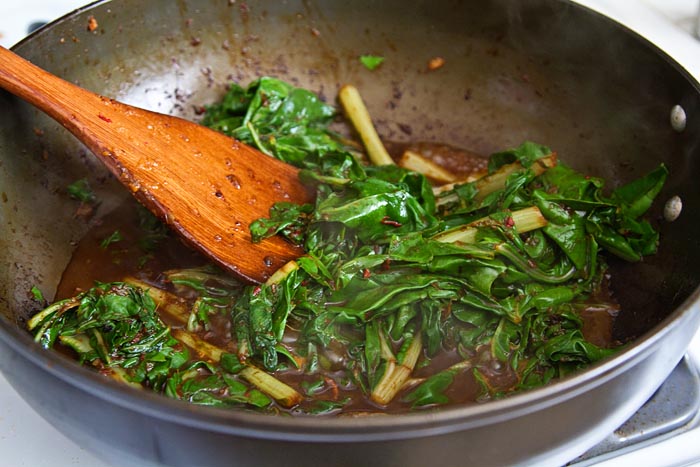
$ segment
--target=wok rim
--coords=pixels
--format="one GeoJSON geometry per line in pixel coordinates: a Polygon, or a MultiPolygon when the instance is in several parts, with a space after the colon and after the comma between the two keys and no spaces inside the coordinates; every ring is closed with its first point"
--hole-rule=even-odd
{"type": "MultiPolygon", "coordinates": [[[[408,439],[449,433],[493,424],[520,417],[564,402],[597,387],[618,376],[645,359],[665,336],[692,320],[694,313],[700,313],[700,285],[698,285],[681,304],[660,322],[615,355],[595,364],[580,372],[538,388],[481,404],[450,407],[384,416],[356,417],[311,416],[283,417],[240,410],[200,406],[151,392],[135,390],[104,377],[95,372],[56,352],[45,351],[17,324],[0,315],[0,339],[26,360],[79,390],[129,411],[184,426],[223,434],[273,440],[328,443],[333,442],[350,443],[368,441],[376,442],[408,439]]],[[[700,85],[693,75],[664,51],[637,32],[607,16],[573,0],[555,0],[561,3],[567,3],[598,17],[653,50],[659,58],[671,65],[700,95],[700,85]]],[[[112,2],[112,0],[95,0],[64,15],[42,26],[12,46],[9,50],[15,50],[45,32],[89,10],[112,2]]]]}

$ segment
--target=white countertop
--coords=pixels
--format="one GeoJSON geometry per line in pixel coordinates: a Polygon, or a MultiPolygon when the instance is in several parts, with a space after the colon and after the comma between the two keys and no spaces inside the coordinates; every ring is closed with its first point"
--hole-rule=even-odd
{"type": "MultiPolygon", "coordinates": [[[[104,463],[69,440],[46,422],[28,406],[9,385],[0,373],[0,465],[18,467],[59,467],[66,466],[107,467],[104,463]]],[[[689,34],[695,27],[695,16],[699,8],[698,0],[578,0],[578,1],[614,18],[643,35],[666,51],[696,77],[700,77],[700,43],[689,34]]],[[[24,37],[27,25],[34,21],[55,19],[85,4],[87,0],[0,0],[0,45],[9,47],[24,37]]],[[[700,428],[597,465],[601,467],[677,466],[700,465],[700,428]]],[[[691,345],[688,355],[700,366],[700,332],[691,345]]]]}

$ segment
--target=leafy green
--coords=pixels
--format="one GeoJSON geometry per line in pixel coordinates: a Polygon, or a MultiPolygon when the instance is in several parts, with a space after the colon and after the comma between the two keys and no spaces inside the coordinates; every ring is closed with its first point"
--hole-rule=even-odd
{"type": "Polygon", "coordinates": [[[389,403],[394,394],[415,408],[447,404],[456,378],[470,378],[482,391],[479,401],[535,387],[579,370],[614,353],[615,349],[596,346],[585,338],[581,313],[594,299],[597,308],[615,308],[615,303],[601,301],[609,276],[604,251],[632,262],[655,252],[660,235],[643,217],[662,187],[669,172],[663,165],[641,178],[607,193],[603,179],[585,175],[559,162],[548,147],[531,142],[490,155],[488,190],[483,179],[450,187],[436,196],[426,177],[394,165],[368,167],[328,128],[336,111],[313,93],[265,76],[244,87],[233,84],[221,102],[208,107],[203,123],[301,168],[300,178],[317,190],[314,204],[279,203],[273,206],[268,217],[249,226],[255,242],[277,234],[304,248],[306,254],[266,284],[244,286],[203,268],[166,273],[170,285],[189,299],[185,326],[189,332],[211,332],[211,321],[224,315],[230,319],[231,349],[219,349],[220,361],[191,360],[160,319],[147,292],[121,284],[102,284],[79,296],[52,304],[30,321],[30,326],[40,344],[49,348],[59,341],[75,350],[83,361],[111,368],[131,382],[139,382],[177,398],[208,405],[242,405],[270,410],[271,400],[240,378],[253,365],[271,373],[302,372],[300,391],[313,399],[292,410],[301,413],[335,413],[349,402],[339,388],[356,388],[378,405],[389,403]],[[416,367],[430,375],[400,394],[416,367]],[[537,218],[532,227],[522,227],[522,212],[537,218]],[[443,354],[460,361],[447,367],[436,356],[443,354]]]}
{"type": "Polygon", "coordinates": [[[81,360],[91,362],[98,359],[106,366],[115,365],[130,369],[129,376],[132,381],[148,381],[152,384],[159,380],[163,367],[176,368],[186,360],[186,351],[178,348],[169,336],[168,329],[156,313],[156,306],[150,296],[143,291],[123,283],[99,284],[73,299],[62,303],[60,307],[45,315],[37,327],[36,340],[46,348],[52,347],[60,336],[84,337],[90,343],[80,353],[81,360]]]}
{"type": "Polygon", "coordinates": [[[124,283],[100,284],[72,299],[59,302],[38,315],[28,326],[36,332],[35,338],[44,348],[51,348],[59,341],[76,352],[80,361],[103,369],[103,373],[108,374],[124,382],[142,384],[172,397],[203,405],[249,405],[261,408],[270,407],[271,401],[266,395],[236,379],[233,374],[240,370],[228,356],[220,367],[201,360],[191,360],[189,351],[177,339],[173,338],[168,327],[160,318],[155,303],[146,290],[124,283]]]}
{"type": "Polygon", "coordinates": [[[245,89],[236,84],[232,84],[230,90],[221,102],[207,108],[202,124],[232,136],[288,163],[299,166],[313,165],[322,154],[344,150],[344,146],[334,134],[327,130],[327,126],[336,114],[335,109],[310,91],[294,87],[289,84],[274,78],[262,77],[252,83],[245,89]]]}
{"type": "Polygon", "coordinates": [[[488,172],[493,173],[499,168],[505,165],[515,162],[519,162],[525,167],[529,167],[538,159],[542,158],[551,154],[551,150],[547,147],[530,141],[527,141],[518,147],[495,153],[489,157],[488,166],[488,172]]]}
{"type": "Polygon", "coordinates": [[[69,196],[81,202],[90,204],[96,202],[96,197],[94,193],[91,188],[87,179],[80,179],[73,183],[68,186],[67,189],[69,196]]]}
{"type": "Polygon", "coordinates": [[[108,248],[111,244],[117,243],[123,240],[123,237],[121,233],[117,230],[113,232],[108,236],[103,239],[100,243],[100,247],[104,249],[108,248]]]}
{"type": "MultiPolygon", "coordinates": [[[[652,173],[647,180],[610,196],[603,195],[603,180],[585,176],[560,164],[538,176],[529,169],[538,159],[551,155],[549,148],[529,142],[517,148],[492,155],[489,168],[494,171],[507,164],[520,163],[524,170],[509,175],[502,188],[471,208],[446,215],[438,211],[420,176],[396,167],[370,167],[344,178],[310,170],[305,175],[318,185],[318,198],[311,214],[306,206],[302,217],[293,205],[280,205],[304,232],[303,246],[314,261],[313,273],[302,267],[288,293],[284,316],[289,320],[311,323],[344,323],[342,328],[307,326],[303,333],[304,340],[322,346],[333,340],[346,341],[356,334],[365,336],[357,340],[370,388],[383,369],[382,335],[391,335],[396,352],[404,341],[403,329],[410,325],[421,329],[425,356],[435,355],[442,349],[455,348],[467,358],[480,346],[489,345],[491,359],[508,364],[516,374],[516,385],[504,388],[492,384],[486,372],[475,370],[491,396],[528,387],[536,380],[544,381],[590,364],[612,353],[587,342],[580,331],[582,323],[573,309],[579,309],[604,286],[606,263],[599,255],[601,248],[628,259],[637,259],[651,250],[658,237],[655,231],[624,213],[638,213],[619,204],[641,206],[645,197],[658,192],[665,168],[652,173]],[[508,223],[512,210],[535,206],[547,221],[542,230],[514,236],[508,223]],[[468,223],[487,217],[492,220],[477,225],[473,244],[445,244],[432,238],[459,222],[468,223]],[[611,231],[624,241],[606,241],[611,231]]],[[[450,380],[449,373],[439,373],[405,399],[417,406],[444,403],[442,393],[450,380]]],[[[270,297],[272,287],[263,285],[255,289],[258,296],[270,297]]],[[[274,298],[264,304],[273,317],[277,304],[274,298]]],[[[284,212],[272,211],[274,221],[284,222],[284,212]]],[[[264,354],[254,350],[252,355],[262,359],[264,354]]],[[[247,332],[263,335],[248,325],[247,332]]]]}
{"type": "Polygon", "coordinates": [[[664,184],[668,174],[666,167],[662,165],[644,177],[631,182],[614,190],[612,194],[612,198],[617,201],[624,215],[632,219],[636,219],[650,208],[655,198],[659,193],[664,184]]]}
{"type": "Polygon", "coordinates": [[[36,286],[32,286],[30,290],[32,296],[36,301],[41,303],[45,302],[45,299],[43,294],[40,289],[36,286]]]}
{"type": "Polygon", "coordinates": [[[373,55],[367,54],[369,55],[360,55],[359,59],[363,66],[369,70],[374,70],[382,64],[385,60],[385,58],[381,56],[373,55]]]}
{"type": "Polygon", "coordinates": [[[449,399],[444,393],[452,384],[454,380],[455,371],[450,369],[437,373],[429,378],[405,396],[404,400],[411,403],[413,407],[444,404],[448,403],[449,399]]]}
{"type": "Polygon", "coordinates": [[[293,203],[278,203],[271,208],[269,218],[262,218],[255,221],[250,227],[251,234],[254,242],[258,242],[263,239],[278,234],[295,244],[301,244],[303,240],[303,232],[310,219],[310,215],[313,210],[313,206],[309,204],[301,205],[297,205],[293,203]]]}

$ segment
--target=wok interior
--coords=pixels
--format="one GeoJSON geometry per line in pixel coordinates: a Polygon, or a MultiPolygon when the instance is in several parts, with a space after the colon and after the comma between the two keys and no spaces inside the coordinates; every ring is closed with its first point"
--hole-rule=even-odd
{"type": "MultiPolygon", "coordinates": [[[[353,83],[361,90],[382,137],[396,141],[438,140],[485,154],[530,140],[549,145],[570,165],[618,184],[640,176],[664,161],[672,174],[651,215],[659,221],[662,239],[659,254],[634,265],[613,264],[613,289],[624,307],[615,334],[623,340],[643,335],[675,310],[697,287],[700,224],[692,220],[700,191],[692,176],[698,173],[700,126],[692,123],[699,108],[697,89],[661,55],[609,21],[573,5],[558,1],[509,2],[395,1],[234,3],[217,1],[119,0],[102,3],[70,16],[16,47],[15,51],[48,70],[93,91],[153,110],[196,119],[196,109],[221,97],[231,79],[244,85],[261,75],[273,75],[315,91],[331,101],[342,84],[353,83]],[[660,221],[664,200],[678,194],[686,209],[675,223],[660,221]],[[689,116],[688,128],[680,134],[669,125],[670,109],[680,103],[689,116]],[[380,68],[370,72],[359,63],[358,56],[369,52],[387,58],[380,68]],[[427,61],[437,55],[446,61],[441,70],[427,71],[427,61]],[[94,32],[87,31],[88,17],[93,15],[100,26],[94,32]]],[[[66,185],[87,177],[101,202],[96,219],[130,196],[73,137],[41,113],[5,93],[0,95],[0,185],[2,192],[0,235],[0,301],[2,315],[20,327],[37,308],[28,291],[36,284],[50,300],[77,240],[85,233],[89,224],[73,215],[77,204],[66,196],[66,185]]]]}

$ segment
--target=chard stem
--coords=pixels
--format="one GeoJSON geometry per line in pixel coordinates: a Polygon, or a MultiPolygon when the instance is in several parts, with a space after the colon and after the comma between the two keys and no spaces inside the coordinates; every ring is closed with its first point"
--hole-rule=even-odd
{"type": "MultiPolygon", "coordinates": [[[[29,331],[33,331],[37,326],[46,320],[54,313],[62,313],[66,310],[78,305],[80,301],[77,296],[59,301],[49,306],[40,312],[34,315],[27,323],[27,327],[29,331]]],[[[38,341],[45,330],[45,328],[53,321],[49,319],[44,325],[42,331],[36,334],[36,340],[38,341]]]]}
{"type": "MultiPolygon", "coordinates": [[[[495,172],[479,178],[474,181],[477,192],[472,202],[478,203],[491,194],[504,188],[508,177],[514,173],[525,169],[519,161],[514,163],[504,165],[495,172]]],[[[557,156],[555,152],[549,155],[536,160],[529,168],[537,177],[557,164],[557,156]]],[[[433,191],[437,195],[454,190],[455,186],[471,182],[467,180],[447,184],[434,188],[433,191]]],[[[436,202],[438,206],[454,202],[459,199],[456,194],[446,196],[437,198],[436,202]]]]}
{"type": "Polygon", "coordinates": [[[71,348],[81,355],[86,354],[94,350],[90,344],[89,339],[86,335],[82,334],[78,334],[73,336],[61,335],[58,338],[61,344],[71,348]]]}
{"type": "Polygon", "coordinates": [[[248,364],[239,374],[247,381],[258,388],[262,392],[276,400],[282,406],[289,408],[299,404],[303,398],[301,394],[292,388],[266,372],[248,364]]]}
{"type": "MultiPolygon", "coordinates": [[[[59,340],[62,344],[72,348],[79,354],[82,356],[91,352],[94,350],[87,335],[83,334],[79,334],[74,336],[69,336],[63,335],[59,336],[59,340]]],[[[100,369],[100,373],[101,373],[121,383],[137,389],[143,389],[142,385],[130,380],[127,373],[123,368],[114,366],[116,367],[105,367],[100,369]]],[[[97,361],[94,359],[91,363],[96,366],[97,361]]]]}
{"type": "Polygon", "coordinates": [[[138,383],[134,382],[130,380],[127,373],[123,368],[119,367],[111,367],[101,371],[105,375],[121,383],[140,390],[144,389],[142,385],[138,383]]]}
{"type": "Polygon", "coordinates": [[[278,284],[284,280],[290,273],[299,268],[299,264],[295,261],[291,260],[275,271],[266,281],[266,285],[278,284]]]}
{"type": "Polygon", "coordinates": [[[405,382],[409,379],[422,350],[422,343],[421,334],[417,333],[413,340],[406,351],[403,361],[399,362],[394,359],[387,362],[385,371],[380,381],[372,391],[371,398],[375,403],[385,405],[391,402],[403,386],[405,382]]]}
{"type": "MultiPolygon", "coordinates": [[[[459,242],[469,244],[475,242],[477,233],[479,228],[500,226],[502,224],[494,220],[490,217],[484,217],[468,224],[453,228],[440,233],[431,238],[440,242],[451,243],[459,242]]],[[[513,222],[513,226],[519,234],[545,227],[547,225],[547,221],[537,206],[534,206],[511,212],[513,222]]]]}
{"type": "Polygon", "coordinates": [[[222,355],[227,352],[219,347],[215,346],[193,334],[180,329],[171,329],[171,335],[178,340],[202,356],[216,363],[220,362],[222,355]]]}
{"type": "Polygon", "coordinates": [[[456,178],[453,174],[431,160],[413,151],[406,150],[401,157],[398,163],[401,167],[420,173],[437,183],[446,183],[455,182],[456,178]]]}
{"type": "MultiPolygon", "coordinates": [[[[302,401],[303,397],[296,390],[269,374],[251,365],[246,364],[244,369],[239,373],[248,382],[256,387],[262,392],[276,400],[279,404],[287,408],[293,407],[302,401]]],[[[180,329],[173,329],[171,332],[172,336],[202,356],[216,363],[220,362],[222,355],[227,352],[223,349],[209,343],[195,335],[180,329]]]]}
{"type": "Polygon", "coordinates": [[[249,131],[254,142],[258,149],[265,154],[271,157],[275,157],[265,146],[262,142],[258,133],[254,125],[250,122],[246,122],[246,126],[249,131]]]}
{"type": "Polygon", "coordinates": [[[374,165],[391,165],[395,163],[386,150],[377,133],[367,109],[357,89],[351,85],[344,85],[339,92],[339,99],[348,116],[361,138],[370,159],[374,165]]]}

